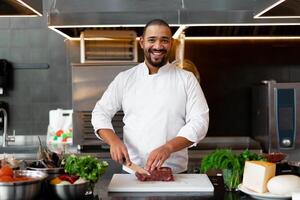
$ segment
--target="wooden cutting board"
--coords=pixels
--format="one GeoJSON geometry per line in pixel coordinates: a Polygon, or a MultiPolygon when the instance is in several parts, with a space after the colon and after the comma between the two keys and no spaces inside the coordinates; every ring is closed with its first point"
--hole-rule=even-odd
{"type": "Polygon", "coordinates": [[[114,174],[108,187],[108,192],[213,192],[214,188],[211,182],[206,174],[174,174],[175,181],[168,182],[160,181],[149,181],[143,182],[138,180],[134,174],[114,174]]]}

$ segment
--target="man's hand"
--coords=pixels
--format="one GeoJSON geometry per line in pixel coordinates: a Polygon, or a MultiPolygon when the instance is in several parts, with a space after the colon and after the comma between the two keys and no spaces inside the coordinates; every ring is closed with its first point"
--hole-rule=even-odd
{"type": "Polygon", "coordinates": [[[110,154],[112,159],[117,162],[121,164],[130,164],[131,162],[129,157],[127,148],[123,142],[120,139],[112,130],[108,129],[103,129],[100,131],[98,131],[98,133],[103,140],[110,145],[110,154]]]}
{"type": "Polygon", "coordinates": [[[148,171],[152,171],[156,168],[160,168],[165,161],[166,160],[169,158],[172,152],[171,147],[167,144],[164,145],[152,151],[149,156],[146,164],[145,169],[148,171]]]}
{"type": "Polygon", "coordinates": [[[183,137],[179,136],[174,138],[165,144],[152,151],[149,155],[145,168],[148,171],[152,171],[156,168],[160,168],[166,160],[170,157],[171,153],[178,151],[184,148],[186,148],[193,144],[194,143],[190,141],[183,137]]]}
{"type": "Polygon", "coordinates": [[[118,138],[118,140],[111,142],[110,147],[110,153],[113,160],[121,164],[129,163],[131,162],[129,158],[128,151],[124,143],[118,138]]]}

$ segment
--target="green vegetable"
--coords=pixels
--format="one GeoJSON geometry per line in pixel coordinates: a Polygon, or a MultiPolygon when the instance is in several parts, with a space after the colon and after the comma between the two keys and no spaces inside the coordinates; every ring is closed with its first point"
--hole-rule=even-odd
{"type": "Polygon", "coordinates": [[[229,168],[231,169],[235,168],[239,169],[240,168],[240,164],[237,159],[236,155],[232,153],[233,152],[229,149],[218,149],[211,153],[206,156],[202,159],[200,171],[204,173],[205,173],[210,169],[225,169],[229,168]]]}
{"type": "Polygon", "coordinates": [[[105,161],[101,161],[94,157],[90,156],[81,156],[71,155],[67,157],[64,167],[65,172],[69,173],[71,175],[75,175],[79,176],[84,179],[92,182],[95,183],[99,178],[106,170],[109,164],[105,161]]]}
{"type": "Polygon", "coordinates": [[[206,156],[202,159],[200,169],[201,173],[206,173],[208,170],[213,169],[217,169],[222,170],[224,182],[228,189],[231,190],[237,188],[237,187],[240,183],[242,179],[244,169],[245,161],[248,160],[265,160],[262,156],[258,155],[255,153],[251,152],[247,149],[240,154],[238,155],[234,154],[230,149],[217,149],[206,156]]]}
{"type": "Polygon", "coordinates": [[[257,160],[266,161],[266,159],[261,155],[259,155],[255,153],[251,152],[247,149],[243,151],[238,157],[239,161],[242,166],[242,169],[244,169],[245,161],[250,160],[257,160]]]}
{"type": "Polygon", "coordinates": [[[241,171],[239,170],[228,169],[224,169],[222,170],[223,174],[223,178],[225,186],[230,190],[233,190],[237,188],[241,181],[241,176],[242,178],[241,171]]]}

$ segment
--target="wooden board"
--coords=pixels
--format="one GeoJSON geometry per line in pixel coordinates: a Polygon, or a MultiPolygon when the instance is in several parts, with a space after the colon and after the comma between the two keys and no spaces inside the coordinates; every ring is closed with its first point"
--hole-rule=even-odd
{"type": "Polygon", "coordinates": [[[174,174],[175,181],[168,182],[160,181],[149,181],[143,182],[138,180],[134,174],[114,174],[110,183],[108,187],[108,192],[213,192],[214,188],[211,182],[206,174],[174,174]]]}

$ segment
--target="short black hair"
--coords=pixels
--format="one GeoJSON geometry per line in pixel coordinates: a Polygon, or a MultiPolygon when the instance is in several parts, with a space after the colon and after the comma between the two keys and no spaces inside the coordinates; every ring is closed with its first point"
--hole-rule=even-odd
{"type": "Polygon", "coordinates": [[[142,35],[143,37],[145,33],[147,28],[152,25],[160,25],[165,26],[169,28],[172,34],[172,30],[167,22],[161,19],[154,19],[150,21],[145,25],[145,26],[143,30],[143,35],[142,35]]]}

